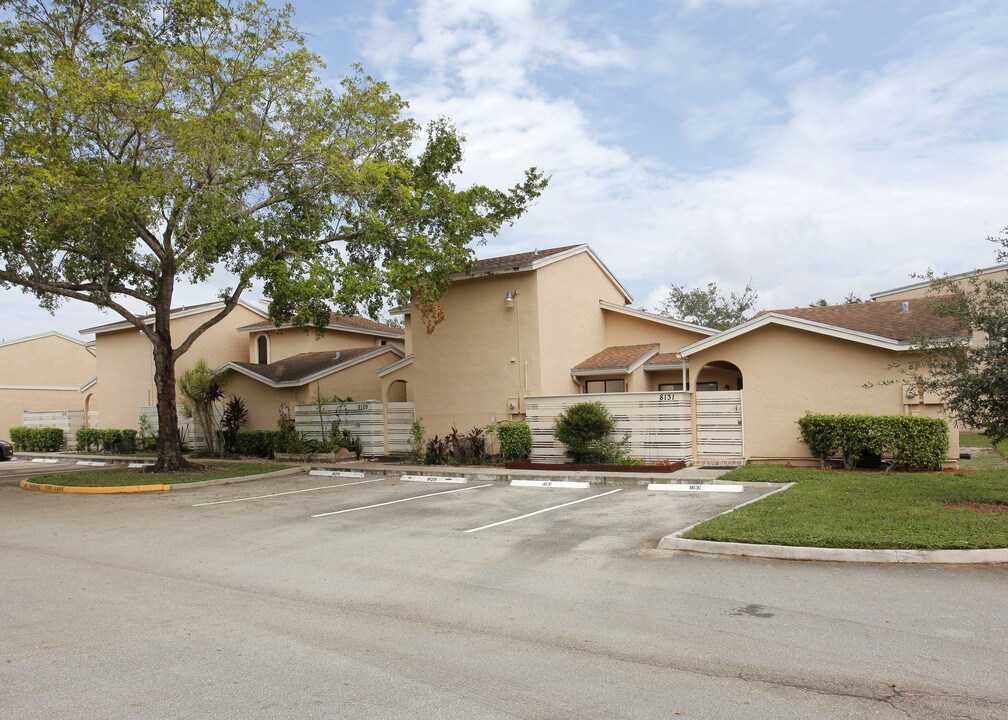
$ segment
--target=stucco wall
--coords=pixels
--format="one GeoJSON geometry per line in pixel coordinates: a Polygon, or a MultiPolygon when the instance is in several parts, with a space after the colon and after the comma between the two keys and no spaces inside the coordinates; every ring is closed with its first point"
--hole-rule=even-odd
{"type": "Polygon", "coordinates": [[[381,383],[377,375],[377,370],[397,360],[399,356],[391,352],[387,352],[379,356],[352,366],[298,389],[296,401],[300,404],[313,402],[317,386],[323,395],[350,398],[356,402],[363,402],[367,400],[382,400],[381,383]]]}
{"type": "MultiPolygon", "coordinates": [[[[100,386],[100,424],[107,428],[137,428],[140,407],[156,405],[156,390],[154,386],[152,348],[147,337],[134,328],[96,334],[97,370],[100,386]]],[[[248,357],[248,337],[236,331],[238,327],[261,321],[263,317],[239,305],[223,320],[200,336],[176,364],[176,378],[202,358],[213,368],[228,361],[240,360],[248,357]]],[[[213,310],[172,320],[172,339],[176,346],[182,343],[189,333],[212,316],[213,310]]]]}
{"type": "MultiPolygon", "coordinates": [[[[744,382],[743,411],[746,457],[752,461],[811,461],[807,448],[799,442],[796,421],[807,412],[826,413],[909,414],[910,410],[903,402],[902,376],[888,364],[899,358],[895,352],[798,330],[770,325],[688,357],[692,368],[718,360],[734,363],[741,370],[744,382]],[[892,380],[894,384],[882,385],[883,380],[892,380]]],[[[958,457],[957,434],[953,431],[950,438],[950,457],[958,457]]],[[[937,414],[935,406],[915,406],[916,412],[937,414]]]]}
{"type": "Polygon", "coordinates": [[[296,400],[296,388],[273,388],[253,379],[230,370],[225,376],[226,384],[225,391],[227,395],[236,395],[244,399],[249,415],[244,429],[253,430],[276,430],[280,405],[285,402],[292,410],[296,400]]]}
{"type": "Polygon", "coordinates": [[[705,338],[708,335],[674,327],[613,311],[603,309],[606,333],[605,338],[606,346],[634,345],[650,342],[660,343],[660,353],[676,352],[685,346],[705,338]]]}
{"type": "MultiPolygon", "coordinates": [[[[97,374],[95,354],[83,344],[57,335],[47,335],[42,337],[0,344],[0,437],[8,439],[10,428],[22,425],[22,412],[27,411],[68,410],[84,410],[86,393],[82,394],[77,390],[97,374]]],[[[98,410],[98,402],[91,401],[90,410],[98,410]]]]}
{"type": "MultiPolygon", "coordinates": [[[[248,333],[248,361],[254,363],[258,361],[257,344],[258,338],[262,335],[267,335],[269,344],[269,362],[273,362],[302,353],[379,346],[378,337],[367,333],[358,333],[335,330],[326,330],[321,337],[317,336],[313,330],[306,331],[295,329],[286,329],[248,333]]],[[[389,339],[387,343],[396,344],[401,348],[404,342],[389,339]]]]}
{"type": "Polygon", "coordinates": [[[443,298],[444,319],[429,336],[420,317],[411,315],[408,322],[409,348],[415,356],[413,364],[385,378],[385,388],[396,379],[408,379],[408,392],[416,406],[416,415],[423,418],[428,435],[445,435],[455,425],[460,431],[488,424],[495,412],[498,420],[508,419],[507,399],[520,397],[527,361],[528,387],[538,388],[540,376],[537,289],[533,272],[523,272],[470,279],[453,283],[443,298]],[[505,305],[505,296],[510,289],[519,292],[513,307],[505,305]]]}
{"type": "Polygon", "coordinates": [[[622,304],[624,299],[621,293],[605,275],[587,253],[582,253],[538,269],[537,273],[541,359],[541,383],[530,387],[528,395],[550,395],[578,393],[580,389],[570,376],[571,368],[611,344],[635,344],[631,343],[608,343],[607,338],[607,319],[599,305],[600,300],[622,304]]]}

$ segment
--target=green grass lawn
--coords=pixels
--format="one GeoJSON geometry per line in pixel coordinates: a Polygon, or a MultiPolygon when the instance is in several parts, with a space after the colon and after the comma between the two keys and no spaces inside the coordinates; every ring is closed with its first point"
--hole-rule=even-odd
{"type": "Polygon", "coordinates": [[[684,536],[693,539],[799,546],[854,548],[964,549],[1008,547],[1008,512],[980,513],[967,509],[947,507],[945,503],[989,503],[999,506],[1008,506],[1008,467],[1002,466],[969,472],[947,473],[900,473],[825,471],[765,466],[744,466],[726,474],[725,479],[740,481],[796,482],[797,486],[701,524],[684,536]]]}
{"type": "Polygon", "coordinates": [[[992,443],[986,436],[974,433],[960,432],[959,437],[960,447],[983,448],[992,448],[992,443]]]}
{"type": "Polygon", "coordinates": [[[31,482],[72,487],[116,487],[136,485],[163,484],[178,484],[225,478],[253,475],[271,472],[294,466],[274,463],[252,462],[234,462],[201,460],[201,464],[207,465],[207,471],[175,473],[153,473],[118,467],[44,476],[32,478],[31,482]]]}

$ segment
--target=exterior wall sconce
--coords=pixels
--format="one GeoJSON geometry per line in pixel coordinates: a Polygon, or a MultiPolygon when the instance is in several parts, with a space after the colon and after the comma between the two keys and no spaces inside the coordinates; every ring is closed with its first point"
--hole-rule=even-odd
{"type": "Polygon", "coordinates": [[[513,307],[517,296],[517,290],[510,290],[506,293],[505,300],[505,304],[509,307],[513,307]]]}

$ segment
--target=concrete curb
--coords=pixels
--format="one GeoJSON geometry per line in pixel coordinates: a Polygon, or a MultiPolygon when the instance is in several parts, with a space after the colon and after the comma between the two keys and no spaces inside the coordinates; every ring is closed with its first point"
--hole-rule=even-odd
{"type": "MultiPolygon", "coordinates": [[[[771,559],[829,562],[894,564],[983,564],[1008,563],[1008,548],[964,550],[875,549],[825,548],[713,541],[682,538],[705,519],[664,537],[659,541],[658,548],[666,550],[771,559]]],[[[723,515],[792,487],[796,483],[789,483],[719,514],[723,515]]]]}
{"type": "MultiPolygon", "coordinates": [[[[615,473],[609,474],[590,471],[526,470],[495,468],[480,466],[457,466],[393,465],[364,462],[348,463],[312,463],[312,469],[328,469],[359,470],[369,474],[390,476],[409,475],[435,475],[453,477],[466,477],[477,482],[509,482],[516,479],[552,479],[563,478],[603,485],[617,485],[628,486],[661,483],[694,484],[698,480],[693,476],[679,478],[678,473],[615,473]]],[[[712,484],[739,484],[734,482],[710,478],[703,481],[712,484]]],[[[686,473],[691,467],[678,472],[686,473]]]]}
{"type": "Polygon", "coordinates": [[[677,537],[678,533],[664,537],[659,543],[660,549],[772,559],[833,562],[901,564],[979,564],[1008,563],[1008,549],[943,550],[883,549],[874,550],[869,549],[820,548],[799,546],[765,545],[695,540],[677,537]]]}
{"type": "Polygon", "coordinates": [[[35,483],[23,479],[18,485],[21,489],[33,491],[69,494],[116,494],[172,491],[172,485],[158,484],[126,486],[102,487],[69,486],[35,483]]]}
{"type": "Polygon", "coordinates": [[[24,479],[18,484],[21,489],[33,491],[69,494],[128,494],[150,492],[180,491],[216,485],[233,484],[244,482],[295,475],[307,471],[307,465],[293,468],[288,468],[268,473],[262,473],[254,475],[214,479],[189,483],[132,485],[128,486],[95,487],[69,486],[39,483],[34,483],[24,479]]]}

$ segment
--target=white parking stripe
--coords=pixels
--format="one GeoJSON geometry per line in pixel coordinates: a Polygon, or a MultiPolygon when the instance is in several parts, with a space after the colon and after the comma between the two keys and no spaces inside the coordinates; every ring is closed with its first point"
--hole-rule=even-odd
{"type": "Polygon", "coordinates": [[[464,531],[466,533],[471,533],[491,528],[520,520],[553,510],[589,501],[622,491],[622,487],[614,490],[569,502],[545,508],[516,517],[464,531]]]}
{"type": "Polygon", "coordinates": [[[310,517],[317,518],[386,506],[419,499],[440,495],[460,492],[490,487],[492,483],[465,488],[461,488],[431,493],[375,504],[330,512],[315,514],[310,517]]]}
{"type": "Polygon", "coordinates": [[[312,491],[378,482],[386,478],[376,478],[376,479],[325,486],[289,491],[265,495],[218,501],[194,504],[193,507],[205,506],[269,498],[312,491]]]}

